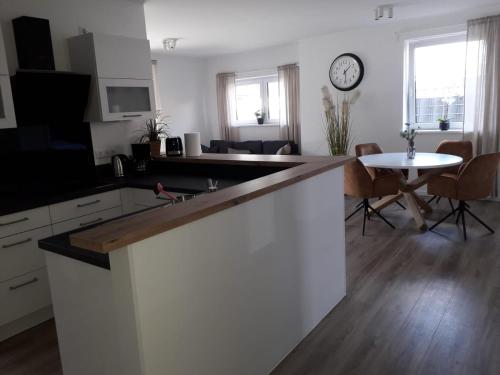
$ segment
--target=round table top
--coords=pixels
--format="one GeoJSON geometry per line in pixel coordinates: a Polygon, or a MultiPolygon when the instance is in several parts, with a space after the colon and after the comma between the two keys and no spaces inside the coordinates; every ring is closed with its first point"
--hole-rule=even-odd
{"type": "Polygon", "coordinates": [[[459,165],[463,162],[463,158],[454,155],[434,153],[416,153],[415,159],[408,159],[408,158],[406,153],[384,153],[378,154],[366,155],[358,158],[365,167],[401,169],[421,169],[444,168],[459,165]]]}

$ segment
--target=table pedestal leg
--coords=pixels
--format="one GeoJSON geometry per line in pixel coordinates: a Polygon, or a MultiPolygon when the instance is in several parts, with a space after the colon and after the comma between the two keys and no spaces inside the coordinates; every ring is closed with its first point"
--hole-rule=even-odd
{"type": "Polygon", "coordinates": [[[428,229],[421,211],[420,210],[415,194],[412,192],[404,192],[403,194],[406,200],[407,204],[408,207],[416,223],[417,227],[418,228],[424,231],[428,229]]]}

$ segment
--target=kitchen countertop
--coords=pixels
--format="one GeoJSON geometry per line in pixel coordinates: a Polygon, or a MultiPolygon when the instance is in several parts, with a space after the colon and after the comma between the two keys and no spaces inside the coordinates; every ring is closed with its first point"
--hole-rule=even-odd
{"type": "Polygon", "coordinates": [[[342,166],[353,158],[347,156],[331,157],[264,155],[243,155],[205,154],[199,157],[161,158],[156,159],[159,163],[180,165],[216,167],[221,169],[247,166],[263,168],[282,167],[279,171],[265,175],[218,191],[214,193],[204,195],[169,208],[165,210],[150,210],[122,218],[118,218],[89,229],[82,230],[70,235],[70,242],[72,246],[104,254],[196,220],[250,200],[308,178],[342,166]]]}

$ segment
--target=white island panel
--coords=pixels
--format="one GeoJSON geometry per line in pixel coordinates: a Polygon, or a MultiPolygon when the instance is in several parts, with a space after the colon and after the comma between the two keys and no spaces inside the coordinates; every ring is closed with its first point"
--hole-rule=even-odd
{"type": "Polygon", "coordinates": [[[343,193],[343,168],[337,168],[252,200],[129,246],[126,251],[111,252],[111,268],[123,256],[129,257],[136,318],[144,374],[262,374],[270,372],[320,321],[346,295],[344,206],[343,193]]]}

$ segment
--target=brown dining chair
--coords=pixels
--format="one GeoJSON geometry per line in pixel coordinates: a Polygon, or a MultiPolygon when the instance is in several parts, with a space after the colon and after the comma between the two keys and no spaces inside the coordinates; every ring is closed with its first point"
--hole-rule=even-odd
{"type": "MultiPolygon", "coordinates": [[[[432,198],[426,203],[430,203],[437,199],[437,203],[441,199],[437,192],[441,190],[440,186],[447,183],[446,177],[450,175],[457,176],[462,165],[471,160],[473,155],[473,149],[472,142],[468,141],[457,141],[443,140],[438,146],[435,153],[448,154],[458,156],[463,158],[463,164],[461,165],[450,167],[443,171],[442,175],[434,176],[427,185],[427,192],[432,198]]],[[[451,198],[448,200],[453,211],[454,208],[451,198]]],[[[419,176],[427,171],[419,170],[418,172],[419,176]]]]}
{"type": "MultiPolygon", "coordinates": [[[[366,143],[364,144],[359,144],[355,146],[355,151],[357,158],[365,155],[382,154],[383,152],[379,145],[376,143],[366,143]]],[[[378,168],[366,167],[367,170],[372,177],[379,177],[385,175],[398,173],[401,177],[401,173],[405,179],[408,179],[408,170],[395,171],[390,169],[382,168],[378,168]]],[[[398,201],[394,202],[402,208],[407,209],[404,205],[398,201]]]]}
{"type": "Polygon", "coordinates": [[[489,197],[493,192],[498,165],[500,161],[500,153],[494,153],[477,156],[461,167],[458,174],[446,173],[441,176],[441,183],[435,186],[435,192],[437,196],[458,200],[459,206],[429,228],[431,231],[450,217],[458,213],[456,220],[457,225],[461,219],[463,230],[464,240],[467,240],[465,214],[468,214],[486,228],[489,232],[494,233],[494,230],[486,224],[483,221],[470,211],[467,201],[483,199],[489,197]]]}
{"type": "Polygon", "coordinates": [[[378,176],[372,176],[358,158],[356,160],[345,165],[344,180],[345,195],[356,198],[361,198],[362,200],[356,207],[354,211],[344,220],[347,221],[358,212],[362,209],[364,214],[363,221],[362,234],[365,234],[366,219],[370,217],[370,212],[374,212],[379,217],[388,225],[394,229],[394,225],[389,222],[381,213],[373,208],[369,203],[369,199],[381,197],[398,193],[400,185],[400,176],[395,173],[378,176]]]}

